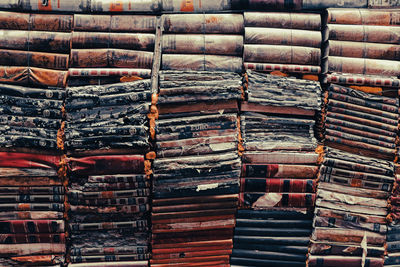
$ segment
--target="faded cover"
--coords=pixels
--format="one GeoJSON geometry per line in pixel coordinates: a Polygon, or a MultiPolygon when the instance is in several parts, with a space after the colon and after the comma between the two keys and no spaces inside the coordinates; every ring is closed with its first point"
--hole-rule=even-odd
{"type": "Polygon", "coordinates": [[[7,66],[0,66],[0,82],[15,84],[27,86],[32,85],[36,86],[53,87],[65,87],[68,73],[67,71],[63,71],[47,69],[33,67],[7,66]]]}
{"type": "Polygon", "coordinates": [[[221,99],[228,100],[228,99],[237,100],[241,99],[242,89],[242,77],[238,74],[234,72],[185,71],[164,71],[166,70],[160,72],[160,88],[158,100],[158,104],[165,104],[182,103],[202,101],[221,100],[221,99]]]}
{"type": "Polygon", "coordinates": [[[68,89],[66,102],[67,120],[65,132],[67,138],[66,147],[71,151],[82,151],[87,150],[112,148],[131,149],[147,149],[149,145],[148,140],[147,125],[147,115],[149,111],[150,100],[151,96],[150,91],[150,80],[141,80],[133,82],[106,85],[99,85],[76,87],[68,89]]]}
{"type": "Polygon", "coordinates": [[[247,70],[248,80],[248,101],[265,105],[295,107],[306,109],[320,110],[321,102],[320,96],[322,90],[318,82],[297,79],[293,77],[284,77],[262,74],[247,70]],[[289,98],[282,102],[282,96],[289,98]]]}
{"type": "Polygon", "coordinates": [[[106,155],[102,156],[92,156],[80,158],[68,158],[68,164],[70,171],[77,175],[98,174],[96,175],[105,174],[110,174],[117,173],[115,174],[126,173],[143,173],[144,169],[144,157],[140,155],[106,155]]]}

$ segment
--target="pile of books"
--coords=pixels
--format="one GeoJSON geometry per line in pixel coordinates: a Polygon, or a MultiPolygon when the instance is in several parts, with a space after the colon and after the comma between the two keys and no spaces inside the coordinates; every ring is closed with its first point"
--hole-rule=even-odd
{"type": "Polygon", "coordinates": [[[74,14],[73,26],[73,30],[71,38],[71,65],[68,71],[69,73],[68,86],[78,86],[92,84],[105,84],[116,83],[140,78],[150,78],[153,61],[153,54],[155,41],[156,21],[156,17],[149,15],[102,15],[74,14]]]}
{"type": "Polygon", "coordinates": [[[241,73],[242,69],[243,33],[243,14],[173,14],[162,16],[163,31],[162,44],[162,59],[161,70],[188,70],[211,71],[229,71],[241,73]]]}
{"type": "Polygon", "coordinates": [[[151,262],[153,266],[164,266],[163,264],[196,264],[204,266],[228,265],[232,247],[232,233],[235,221],[235,213],[238,203],[240,164],[238,153],[238,129],[237,122],[238,100],[241,96],[242,77],[236,73],[181,71],[162,71],[160,75],[160,89],[158,101],[159,118],[156,122],[156,150],[157,156],[153,164],[153,179],[152,242],[153,252],[151,262]]]}
{"type": "Polygon", "coordinates": [[[230,264],[242,266],[305,266],[310,233],[312,229],[312,210],[315,202],[316,178],[318,171],[318,155],[315,151],[318,144],[314,136],[315,114],[320,109],[321,101],[319,97],[321,93],[321,88],[317,82],[257,73],[248,70],[248,101],[242,103],[240,116],[244,150],[242,160],[240,204],[235,231],[234,248],[230,264]]]}

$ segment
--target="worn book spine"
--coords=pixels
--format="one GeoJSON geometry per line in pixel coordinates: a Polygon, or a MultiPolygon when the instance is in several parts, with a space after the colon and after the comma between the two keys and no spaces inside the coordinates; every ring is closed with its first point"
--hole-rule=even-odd
{"type": "Polygon", "coordinates": [[[127,205],[141,205],[145,204],[149,202],[148,197],[124,197],[126,198],[120,197],[116,197],[114,198],[109,198],[87,199],[71,199],[70,202],[74,204],[79,204],[91,206],[103,206],[108,205],[112,206],[127,205]]]}
{"type": "Polygon", "coordinates": [[[292,237],[300,237],[305,236],[305,237],[310,235],[312,231],[311,226],[307,229],[298,229],[276,228],[262,228],[246,227],[236,226],[235,229],[235,235],[250,236],[258,236],[262,237],[263,236],[267,237],[272,236],[280,236],[285,237],[283,236],[292,237]]]}
{"type": "Polygon", "coordinates": [[[380,117],[363,113],[335,107],[328,106],[327,116],[332,117],[338,119],[342,119],[347,121],[366,125],[372,127],[379,128],[388,131],[397,132],[397,127],[393,126],[395,125],[392,120],[383,118],[381,119],[380,117]]]}
{"type": "Polygon", "coordinates": [[[68,194],[71,202],[74,203],[83,199],[94,199],[99,198],[104,199],[125,198],[149,196],[149,189],[137,189],[135,190],[128,190],[110,191],[90,192],[86,192],[75,190],[70,190],[68,194]]]}
{"type": "Polygon", "coordinates": [[[22,194],[17,194],[15,195],[6,195],[0,196],[0,203],[63,203],[64,201],[64,195],[57,194],[51,195],[42,195],[22,194]]]}
{"type": "MultiPolygon", "coordinates": [[[[387,77],[388,78],[382,77],[367,77],[360,75],[345,75],[337,73],[333,73],[331,74],[327,74],[327,82],[330,83],[340,84],[347,85],[357,85],[361,86],[366,85],[364,86],[389,87],[395,88],[399,87],[400,83],[398,79],[387,77]]],[[[378,87],[377,90],[379,90],[378,87]]]]}
{"type": "Polygon", "coordinates": [[[60,54],[40,52],[36,52],[16,50],[10,50],[2,49],[0,52],[0,63],[4,66],[24,66],[60,70],[64,70],[68,69],[69,58],[69,54],[60,54]]]}
{"type": "Polygon", "coordinates": [[[321,18],[319,14],[307,13],[300,13],[278,12],[244,12],[244,21],[247,32],[247,27],[267,28],[290,29],[294,29],[314,31],[320,31],[321,27],[321,18]]]}
{"type": "Polygon", "coordinates": [[[145,51],[138,51],[122,49],[113,49],[71,49],[71,67],[90,68],[105,67],[130,68],[138,68],[151,69],[153,60],[153,53],[145,51]]]}
{"type": "MultiPolygon", "coordinates": [[[[285,220],[274,220],[273,218],[267,219],[261,219],[253,218],[247,219],[237,217],[236,222],[236,226],[239,227],[243,227],[266,228],[273,228],[279,230],[285,231],[284,228],[294,228],[303,229],[307,229],[311,230],[312,226],[312,222],[313,221],[304,219],[304,220],[289,219],[285,220]]],[[[308,232],[304,234],[308,236],[308,232]]],[[[298,230],[294,229],[294,232],[298,230]]],[[[290,230],[288,229],[287,230],[290,232],[290,230]]]]}
{"type": "Polygon", "coordinates": [[[321,44],[321,39],[322,37],[320,31],[313,31],[293,29],[271,28],[267,28],[245,27],[245,44],[254,44],[277,45],[284,45],[310,47],[320,48],[321,44]]]}
{"type": "Polygon", "coordinates": [[[383,26],[400,25],[400,16],[396,10],[379,10],[357,9],[328,9],[327,23],[354,25],[379,25],[383,26]]]}
{"type": "Polygon", "coordinates": [[[57,174],[57,170],[56,169],[44,168],[43,169],[37,168],[30,168],[6,167],[2,167],[3,168],[0,168],[1,172],[0,173],[0,177],[3,179],[19,177],[23,178],[24,177],[28,177],[32,178],[33,177],[50,177],[54,178],[58,176],[57,174]]]}
{"type": "Polygon", "coordinates": [[[342,264],[346,266],[353,267],[360,266],[364,262],[369,266],[372,267],[379,267],[383,266],[384,261],[383,258],[370,258],[368,257],[363,261],[361,257],[357,257],[345,256],[347,257],[339,256],[320,256],[310,255],[309,260],[308,258],[308,263],[309,267],[316,266],[326,267],[334,265],[340,262],[342,264]]]}
{"type": "Polygon", "coordinates": [[[74,256],[91,255],[101,255],[114,254],[114,253],[119,255],[130,254],[146,254],[149,252],[147,246],[142,246],[138,245],[136,246],[116,247],[86,248],[72,248],[70,252],[72,253],[70,254],[74,256]]]}
{"type": "Polygon", "coordinates": [[[304,193],[311,193],[315,192],[316,182],[315,180],[307,180],[285,179],[259,179],[241,178],[241,192],[281,192],[304,193]]]}
{"type": "Polygon", "coordinates": [[[250,10],[276,10],[274,9],[281,10],[301,10],[303,1],[301,0],[288,1],[282,0],[249,0],[248,6],[250,10]]]}
{"type": "Polygon", "coordinates": [[[241,207],[245,208],[262,209],[266,209],[276,207],[313,207],[315,200],[315,194],[295,193],[240,193],[240,199],[241,207]]]}
{"type": "Polygon", "coordinates": [[[364,42],[335,41],[329,41],[328,49],[329,56],[341,57],[362,58],[376,59],[393,60],[399,60],[400,56],[400,46],[392,44],[380,44],[364,42]]]}
{"type": "Polygon", "coordinates": [[[238,198],[239,197],[235,194],[231,194],[233,195],[216,195],[204,197],[191,197],[179,198],[157,199],[153,199],[153,206],[173,206],[181,204],[198,204],[199,202],[204,203],[210,202],[213,203],[230,201],[237,202],[238,198]]]}
{"type": "Polygon", "coordinates": [[[163,25],[163,33],[180,33],[189,34],[193,33],[202,34],[221,34],[219,33],[228,34],[236,34],[241,35],[244,31],[244,22],[243,15],[239,14],[172,14],[168,15],[162,15],[163,25]]]}
{"type": "Polygon", "coordinates": [[[357,58],[343,57],[329,56],[327,70],[330,72],[334,72],[349,73],[369,75],[392,76],[398,76],[399,72],[398,70],[400,67],[399,63],[395,61],[377,59],[357,58]]]}
{"type": "Polygon", "coordinates": [[[394,149],[395,148],[395,144],[393,143],[389,143],[382,141],[377,140],[366,137],[361,137],[357,135],[345,133],[339,130],[339,131],[328,128],[325,130],[325,134],[333,137],[337,137],[342,138],[353,141],[360,142],[372,145],[379,146],[390,149],[394,149]]]}
{"type": "Polygon", "coordinates": [[[271,45],[247,45],[247,43],[244,47],[244,53],[243,58],[245,62],[273,63],[299,64],[310,65],[315,65],[319,66],[321,58],[321,53],[319,48],[304,47],[294,46],[281,45],[277,46],[271,45]]]}
{"type": "Polygon", "coordinates": [[[213,55],[197,55],[189,54],[191,55],[177,54],[162,54],[162,70],[187,70],[210,71],[229,71],[234,72],[241,73],[242,69],[242,58],[240,57],[229,56],[213,55]]]}
{"type": "Polygon", "coordinates": [[[378,199],[387,199],[390,195],[390,193],[386,191],[382,191],[373,189],[369,189],[358,187],[353,187],[345,185],[339,184],[323,182],[322,179],[319,184],[319,189],[321,189],[328,190],[334,192],[350,194],[350,195],[362,197],[366,195],[378,199]]]}
{"type": "Polygon", "coordinates": [[[336,86],[332,86],[332,87],[329,93],[329,97],[343,102],[347,102],[370,108],[377,109],[395,114],[394,118],[396,118],[397,114],[398,103],[394,98],[385,100],[382,98],[377,102],[376,97],[371,99],[371,98],[360,96],[361,92],[354,90],[350,91],[349,94],[342,94],[345,92],[342,90],[340,90],[340,87],[336,87],[337,89],[333,88],[336,86]],[[337,93],[340,92],[340,94],[337,93]]]}
{"type": "Polygon", "coordinates": [[[362,131],[369,132],[375,134],[381,135],[392,138],[395,137],[395,132],[393,132],[381,129],[368,126],[363,126],[362,124],[351,122],[345,121],[341,119],[331,118],[330,117],[326,118],[326,124],[332,124],[338,126],[345,127],[362,131]]]}
{"type": "Polygon", "coordinates": [[[156,27],[156,17],[149,15],[111,15],[103,14],[99,15],[89,14],[74,14],[73,18],[73,24],[74,34],[78,32],[74,31],[93,32],[98,32],[109,33],[116,32],[139,33],[155,33],[156,27]]]}
{"type": "Polygon", "coordinates": [[[55,53],[68,54],[71,46],[71,34],[62,32],[37,31],[29,30],[31,31],[23,30],[8,30],[0,30],[0,48],[5,49],[18,50],[31,51],[46,52],[55,53]]]}
{"type": "Polygon", "coordinates": [[[133,50],[144,51],[154,51],[155,34],[146,33],[120,33],[98,32],[84,32],[74,31],[71,38],[72,48],[76,49],[105,48],[113,48],[133,50]]]}
{"type": "Polygon", "coordinates": [[[314,227],[326,227],[335,228],[358,229],[375,232],[383,234],[386,234],[387,229],[386,225],[375,224],[369,223],[359,222],[355,222],[328,217],[315,217],[314,220],[314,227]]]}
{"type": "Polygon", "coordinates": [[[400,32],[400,28],[393,26],[383,26],[361,25],[353,25],[352,24],[350,28],[349,25],[333,24],[328,24],[323,32],[323,40],[326,41],[330,40],[345,41],[360,42],[379,43],[394,44],[398,44],[398,36],[400,32]]]}
{"type": "Polygon", "coordinates": [[[344,177],[360,179],[368,180],[376,182],[384,182],[393,183],[393,177],[377,174],[370,173],[359,171],[353,171],[339,168],[335,167],[322,166],[320,169],[320,174],[323,175],[336,175],[344,177]]]}
{"type": "Polygon", "coordinates": [[[24,66],[26,67],[16,66],[0,66],[0,82],[27,86],[32,85],[44,87],[66,87],[68,72],[64,71],[55,70],[24,66]]]}
{"type": "Polygon", "coordinates": [[[356,111],[363,113],[376,115],[377,117],[388,118],[392,120],[398,120],[398,114],[382,110],[383,108],[387,110],[393,110],[393,108],[386,106],[380,106],[368,101],[363,103],[360,99],[353,98],[350,96],[338,96],[338,94],[332,94],[330,99],[328,100],[329,106],[345,109],[356,111]]]}
{"type": "Polygon", "coordinates": [[[108,207],[97,207],[78,205],[79,206],[72,205],[70,206],[70,210],[68,210],[72,213],[91,214],[93,214],[107,216],[121,216],[121,213],[135,215],[133,214],[137,214],[141,215],[145,212],[149,211],[149,205],[143,204],[145,205],[123,205],[108,207]]]}
{"type": "MultiPolygon", "coordinates": [[[[353,205],[341,202],[335,201],[334,202],[328,201],[323,200],[318,198],[316,201],[316,205],[319,207],[330,209],[334,209],[344,211],[366,214],[377,216],[383,216],[383,217],[387,215],[387,208],[385,207],[376,207],[360,205],[353,205]]],[[[346,188],[346,185],[342,187],[346,188]]],[[[352,192],[348,193],[352,195],[352,192]]]]}
{"type": "Polygon", "coordinates": [[[11,184],[14,186],[42,186],[57,185],[61,185],[62,181],[57,177],[49,177],[45,175],[41,177],[39,178],[41,179],[32,179],[32,177],[26,176],[27,177],[22,177],[17,175],[17,177],[2,177],[0,180],[0,186],[8,186],[11,184]]]}
{"type": "Polygon", "coordinates": [[[42,194],[46,195],[57,194],[62,195],[64,192],[64,187],[60,186],[34,186],[30,187],[22,186],[15,186],[13,185],[9,187],[0,187],[0,193],[5,194],[33,194],[42,195],[42,194]]]}
{"type": "Polygon", "coordinates": [[[35,243],[56,243],[65,244],[66,240],[65,238],[65,234],[61,233],[62,234],[51,234],[41,233],[39,234],[0,234],[2,244],[14,244],[35,243]]]}
{"type": "MultiPolygon", "coordinates": [[[[225,201],[219,202],[218,201],[206,203],[196,204],[198,203],[175,204],[160,206],[154,206],[153,213],[170,213],[174,212],[195,211],[199,211],[204,210],[204,211],[212,209],[217,210],[228,209],[235,208],[238,202],[237,200],[233,201],[227,201],[229,200],[225,201]]],[[[194,197],[186,197],[191,198],[201,201],[205,198],[209,198],[214,196],[198,196],[194,197]]],[[[167,199],[153,199],[158,202],[163,201],[167,201],[170,199],[166,198],[167,199]]],[[[229,216],[222,212],[221,212],[221,216],[229,216]]],[[[179,197],[175,199],[180,199],[179,197]]],[[[170,218],[173,219],[173,217],[170,218]]]]}
{"type": "Polygon", "coordinates": [[[114,83],[116,83],[120,81],[119,77],[133,77],[137,76],[143,78],[150,78],[151,73],[150,69],[125,68],[69,68],[68,73],[70,78],[76,78],[80,80],[85,79],[88,77],[97,77],[101,78],[114,77],[118,78],[118,80],[116,79],[114,83]]]}
{"type": "Polygon", "coordinates": [[[393,138],[388,137],[376,134],[358,130],[346,127],[338,126],[333,124],[327,123],[326,124],[326,129],[329,129],[334,130],[340,132],[347,133],[364,137],[373,139],[385,142],[386,144],[386,146],[395,143],[395,139],[393,138]]]}
{"type": "Polygon", "coordinates": [[[317,163],[318,155],[317,153],[301,153],[279,152],[253,152],[255,153],[249,152],[244,152],[242,159],[244,163],[248,163],[259,164],[263,163],[278,164],[278,163],[285,164],[308,164],[313,165],[317,163]]]}
{"type": "Polygon", "coordinates": [[[73,15],[53,14],[41,14],[12,12],[4,11],[0,11],[0,29],[15,30],[43,31],[54,32],[71,32],[73,27],[73,15]]]}
{"type": "Polygon", "coordinates": [[[316,227],[318,228],[314,228],[312,239],[318,241],[322,241],[347,243],[360,243],[362,239],[366,236],[367,244],[372,245],[383,245],[386,240],[386,236],[382,234],[378,233],[371,232],[367,232],[363,230],[348,229],[332,228],[322,228],[316,227]]]}
{"type": "Polygon", "coordinates": [[[381,153],[382,155],[375,156],[378,158],[385,159],[389,160],[394,158],[395,154],[395,149],[391,149],[385,148],[379,146],[367,144],[362,142],[350,140],[348,139],[327,135],[325,140],[354,148],[358,148],[372,151],[381,153]]]}
{"type": "Polygon", "coordinates": [[[144,157],[140,155],[106,155],[102,156],[92,156],[80,158],[76,158],[72,157],[68,158],[68,165],[70,170],[76,175],[95,175],[110,174],[137,173],[139,174],[144,172],[144,157]]]}
{"type": "Polygon", "coordinates": [[[186,54],[199,54],[220,55],[241,56],[243,48],[243,37],[240,35],[223,35],[201,34],[164,34],[162,40],[162,49],[163,53],[186,54]]]}
{"type": "Polygon", "coordinates": [[[13,220],[11,221],[2,221],[2,227],[0,230],[0,234],[17,233],[61,233],[65,231],[65,226],[63,220],[31,220],[33,221],[25,220],[13,220]]]}
{"type": "Polygon", "coordinates": [[[60,165],[61,157],[59,156],[48,155],[38,154],[23,153],[5,152],[0,152],[0,167],[10,167],[25,168],[29,167],[44,168],[56,168],[60,165]]]}
{"type": "Polygon", "coordinates": [[[186,1],[178,0],[162,0],[162,11],[168,13],[193,13],[214,12],[218,12],[232,10],[242,9],[244,4],[240,1],[235,0],[221,1],[223,0],[211,1],[204,2],[197,0],[186,1]]]}
{"type": "Polygon", "coordinates": [[[304,65],[286,64],[280,64],[264,63],[244,62],[244,65],[245,69],[263,72],[270,72],[277,71],[295,73],[304,73],[317,74],[321,73],[321,67],[319,66],[304,65]]]}
{"type": "Polygon", "coordinates": [[[81,263],[85,262],[89,263],[94,262],[121,261],[132,261],[147,260],[151,257],[150,256],[149,254],[130,254],[132,255],[126,254],[121,255],[115,254],[111,255],[106,255],[78,256],[71,256],[71,262],[76,263],[81,263]]]}
{"type": "Polygon", "coordinates": [[[149,183],[146,181],[139,181],[141,182],[120,183],[100,183],[86,184],[82,186],[74,183],[70,183],[73,188],[78,188],[84,191],[100,191],[117,190],[121,189],[122,190],[134,189],[141,188],[145,188],[149,187],[149,183]]]}
{"type": "Polygon", "coordinates": [[[64,211],[64,206],[63,204],[55,203],[50,204],[34,203],[21,203],[19,204],[0,204],[0,211],[64,211]]]}
{"type": "MultiPolygon", "coordinates": [[[[332,243],[328,244],[325,242],[320,242],[310,241],[310,253],[313,255],[328,255],[335,254],[333,255],[352,256],[361,256],[363,253],[363,249],[360,245],[350,244],[332,243]]],[[[382,257],[385,251],[384,247],[376,247],[369,246],[367,249],[367,255],[371,257],[382,257]]]]}
{"type": "Polygon", "coordinates": [[[263,178],[261,177],[270,178],[312,178],[317,176],[318,170],[317,166],[300,165],[282,164],[242,164],[242,177],[252,177],[263,178]]]}
{"type": "Polygon", "coordinates": [[[318,10],[330,8],[366,8],[368,3],[367,0],[327,0],[329,1],[323,0],[303,0],[302,3],[302,8],[306,10],[310,9],[311,10],[318,10]]]}
{"type": "Polygon", "coordinates": [[[0,253],[3,257],[10,256],[18,256],[33,255],[60,254],[64,254],[66,251],[66,244],[53,243],[30,243],[20,244],[22,243],[16,244],[0,244],[0,253]]]}
{"type": "Polygon", "coordinates": [[[394,171],[390,167],[390,165],[386,167],[384,165],[380,166],[372,166],[365,162],[361,162],[359,163],[356,161],[350,159],[346,160],[343,158],[335,156],[330,155],[326,155],[322,163],[326,166],[335,167],[341,169],[346,169],[356,171],[373,173],[378,174],[382,174],[393,178],[394,171]]]}
{"type": "Polygon", "coordinates": [[[195,222],[177,223],[154,224],[153,223],[152,233],[170,233],[177,232],[194,231],[198,231],[216,229],[234,228],[234,218],[229,219],[212,220],[195,222]]]}
{"type": "Polygon", "coordinates": [[[138,221],[116,222],[110,222],[88,223],[70,223],[69,225],[71,229],[72,232],[87,231],[109,230],[112,229],[122,229],[126,228],[133,229],[137,231],[142,231],[147,229],[147,220],[136,220],[138,221]]]}
{"type": "Polygon", "coordinates": [[[338,184],[354,187],[372,189],[376,190],[380,190],[390,192],[392,188],[392,184],[390,183],[379,183],[367,181],[364,181],[360,179],[351,178],[347,178],[334,175],[327,176],[323,175],[320,176],[320,181],[328,182],[338,184]]]}

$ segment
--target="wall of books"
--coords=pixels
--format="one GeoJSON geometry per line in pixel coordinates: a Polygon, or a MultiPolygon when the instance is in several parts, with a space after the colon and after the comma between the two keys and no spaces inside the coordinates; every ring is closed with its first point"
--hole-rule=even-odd
{"type": "Polygon", "coordinates": [[[400,0],[394,0],[77,0],[2,0],[0,4],[0,266],[171,267],[195,266],[364,267],[400,266],[400,167],[399,158],[400,22],[400,0]]]}

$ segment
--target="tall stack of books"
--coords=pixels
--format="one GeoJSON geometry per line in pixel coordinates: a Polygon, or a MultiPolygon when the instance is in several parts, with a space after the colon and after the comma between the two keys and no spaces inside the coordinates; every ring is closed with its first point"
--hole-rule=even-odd
{"type": "Polygon", "coordinates": [[[167,71],[161,71],[160,76],[160,87],[158,99],[159,118],[156,122],[156,157],[153,167],[152,237],[153,252],[151,262],[153,266],[164,266],[165,264],[207,266],[229,266],[229,258],[232,248],[232,232],[235,222],[235,213],[238,202],[240,168],[241,164],[238,153],[239,137],[237,114],[238,110],[238,102],[242,93],[242,77],[238,74],[231,72],[167,71]]]}

